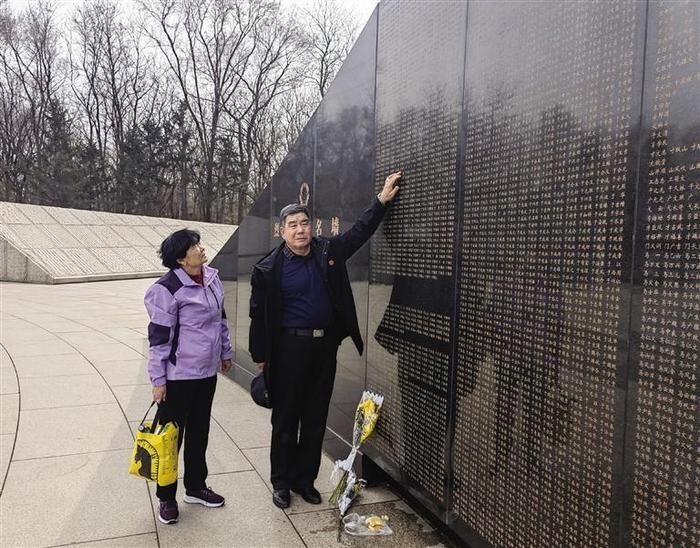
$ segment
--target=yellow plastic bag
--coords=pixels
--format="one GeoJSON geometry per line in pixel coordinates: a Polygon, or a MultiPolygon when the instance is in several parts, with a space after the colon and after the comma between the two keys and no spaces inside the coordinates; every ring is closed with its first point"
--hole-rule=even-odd
{"type": "MultiPolygon", "coordinates": [[[[156,482],[160,486],[167,486],[177,481],[178,455],[178,443],[179,427],[173,422],[162,423],[158,419],[158,413],[153,421],[145,421],[145,415],[138,428],[129,469],[130,474],[156,482]]],[[[153,402],[148,410],[153,406],[153,402]]]]}

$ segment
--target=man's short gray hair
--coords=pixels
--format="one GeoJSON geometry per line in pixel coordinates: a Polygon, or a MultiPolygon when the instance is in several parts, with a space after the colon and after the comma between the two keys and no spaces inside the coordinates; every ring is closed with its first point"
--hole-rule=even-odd
{"type": "Polygon", "coordinates": [[[310,219],[308,208],[304,205],[298,203],[294,203],[285,206],[281,209],[279,217],[280,219],[280,226],[283,226],[287,217],[299,213],[304,213],[310,219]]]}

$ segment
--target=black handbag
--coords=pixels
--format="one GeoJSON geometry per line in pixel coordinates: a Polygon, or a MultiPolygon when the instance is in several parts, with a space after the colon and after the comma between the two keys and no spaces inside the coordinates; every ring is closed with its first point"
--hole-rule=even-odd
{"type": "Polygon", "coordinates": [[[253,379],[250,386],[251,397],[256,404],[267,409],[271,409],[272,407],[268,389],[266,383],[264,371],[253,379]]]}

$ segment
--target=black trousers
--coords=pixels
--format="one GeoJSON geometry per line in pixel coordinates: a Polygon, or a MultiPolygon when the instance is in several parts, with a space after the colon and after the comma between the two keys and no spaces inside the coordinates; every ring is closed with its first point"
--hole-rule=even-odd
{"type": "Polygon", "coordinates": [[[282,334],[276,354],[272,384],[273,400],[271,454],[271,481],[274,489],[311,486],[318,475],[329,405],[335,379],[338,338],[331,336],[316,338],[282,334]]]}
{"type": "MultiPolygon", "coordinates": [[[[166,401],[158,406],[164,421],[175,421],[179,426],[178,451],[182,445],[184,437],[184,483],[186,490],[199,490],[206,487],[205,483],[208,473],[206,459],[212,404],[217,382],[217,375],[203,379],[167,381],[166,401]]],[[[157,486],[156,493],[159,500],[175,500],[177,485],[177,481],[167,486],[157,486]]]]}

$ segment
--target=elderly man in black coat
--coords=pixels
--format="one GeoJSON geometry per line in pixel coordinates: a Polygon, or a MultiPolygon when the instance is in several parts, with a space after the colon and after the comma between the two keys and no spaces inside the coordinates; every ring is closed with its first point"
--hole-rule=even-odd
{"type": "Polygon", "coordinates": [[[305,206],[291,203],[280,211],[280,234],[285,241],[256,264],[253,269],[251,284],[249,350],[254,361],[263,369],[272,404],[271,477],[274,504],[282,509],[290,505],[290,488],[298,493],[309,503],[317,504],[321,502],[320,494],[314,487],[320,464],[322,445],[335,375],[337,349],[343,339],[350,336],[361,354],[363,349],[346,262],[374,233],[385,214],[387,205],[398,194],[402,171],[388,176],[383,188],[369,207],[349,230],[332,238],[312,237],[311,220],[305,206]]]}

